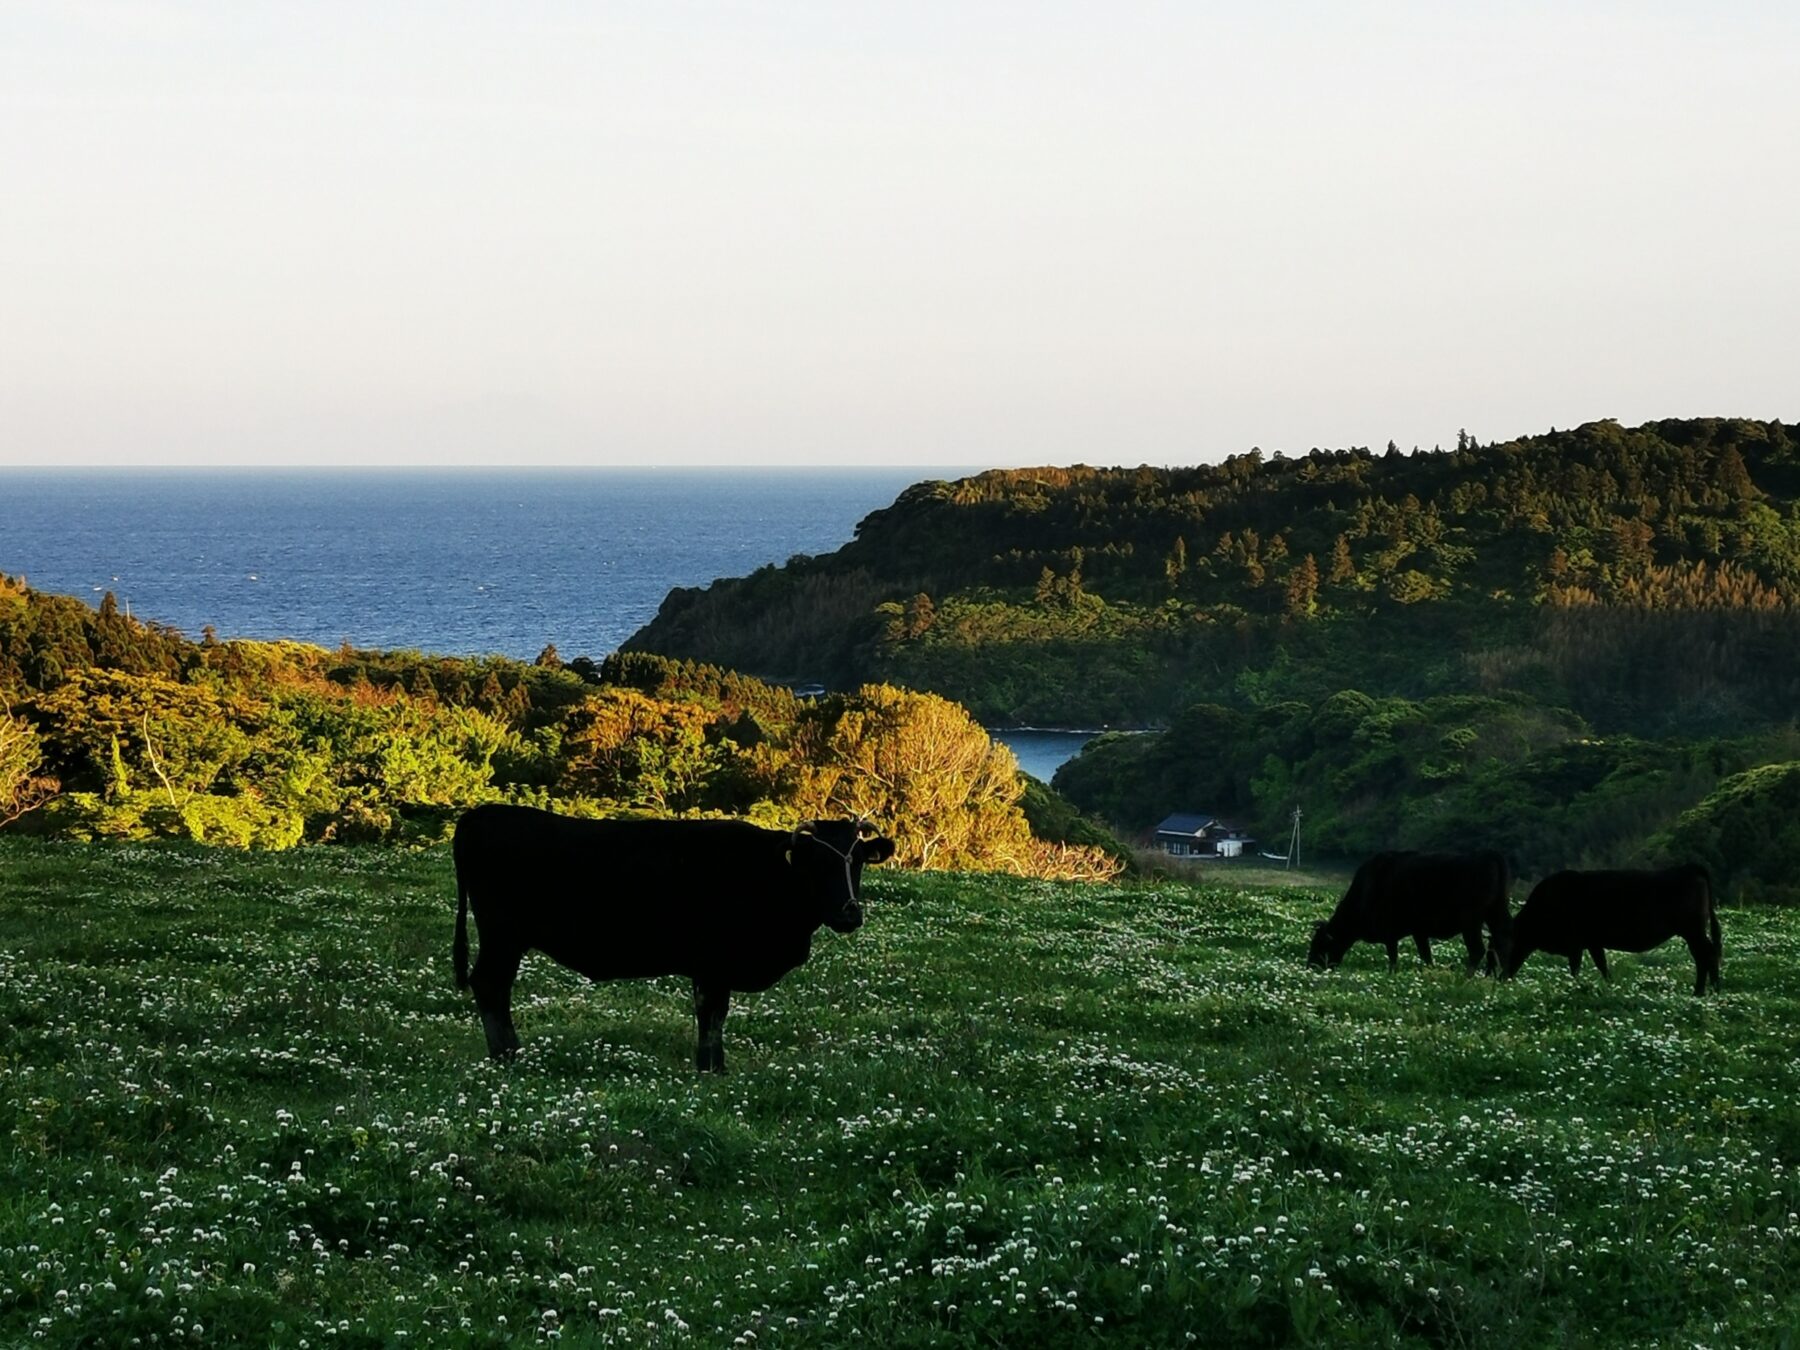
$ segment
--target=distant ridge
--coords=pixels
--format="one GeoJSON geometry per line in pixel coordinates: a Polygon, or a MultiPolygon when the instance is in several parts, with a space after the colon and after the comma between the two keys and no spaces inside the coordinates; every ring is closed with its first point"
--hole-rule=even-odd
{"type": "Polygon", "coordinates": [[[1703,727],[1786,720],[1800,696],[1800,439],[1781,422],[1710,418],[1653,422],[1629,429],[1609,420],[1483,446],[1464,436],[1452,451],[1315,450],[1297,458],[1253,452],[1195,468],[1051,468],[992,471],[953,481],[921,481],[863,520],[853,541],[833,553],[674,593],[625,646],[772,675],[845,684],[875,679],[928,688],[965,703],[986,721],[1069,725],[1161,721],[1200,699],[1242,704],[1322,697],[1344,687],[1402,695],[1519,690],[1580,711],[1600,727],[1703,727]]]}

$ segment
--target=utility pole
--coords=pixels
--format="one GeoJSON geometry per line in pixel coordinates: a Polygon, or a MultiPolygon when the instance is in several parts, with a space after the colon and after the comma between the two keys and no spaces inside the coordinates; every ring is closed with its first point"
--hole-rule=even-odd
{"type": "Polygon", "coordinates": [[[1290,871],[1298,862],[1298,844],[1300,829],[1300,824],[1303,813],[1301,808],[1297,804],[1292,813],[1292,828],[1286,866],[1290,871]]]}

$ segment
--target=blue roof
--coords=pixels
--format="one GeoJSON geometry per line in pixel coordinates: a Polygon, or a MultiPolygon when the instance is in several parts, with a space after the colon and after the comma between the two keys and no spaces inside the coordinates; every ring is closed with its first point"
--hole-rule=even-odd
{"type": "Polygon", "coordinates": [[[1219,820],[1212,814],[1175,813],[1168,816],[1156,827],[1156,832],[1187,835],[1196,834],[1219,820]]]}

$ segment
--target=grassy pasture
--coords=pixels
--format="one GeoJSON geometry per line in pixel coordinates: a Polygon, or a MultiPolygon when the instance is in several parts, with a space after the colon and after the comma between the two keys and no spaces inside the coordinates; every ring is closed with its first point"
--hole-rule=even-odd
{"type": "Polygon", "coordinates": [[[0,840],[0,1345],[757,1345],[1663,1345],[1791,1345],[1800,1316],[1800,915],[1765,909],[1725,913],[1724,994],[1696,1001],[1685,948],[1617,959],[1612,986],[1539,956],[1506,988],[1357,947],[1341,971],[1321,975],[1302,964],[1307,925],[1333,898],[1320,890],[1070,886],[987,877],[869,873],[870,922],[847,940],[822,932],[810,965],[767,994],[737,998],[727,1028],[728,1076],[696,1076],[688,991],[679,981],[591,986],[531,957],[517,995],[525,1053],[510,1066],[486,1063],[470,999],[449,977],[452,892],[447,855],[329,849],[257,856],[179,847],[101,847],[0,840]]]}

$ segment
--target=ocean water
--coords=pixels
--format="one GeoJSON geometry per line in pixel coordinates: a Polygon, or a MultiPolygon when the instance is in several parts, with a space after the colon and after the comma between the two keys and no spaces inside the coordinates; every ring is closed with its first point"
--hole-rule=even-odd
{"type": "Polygon", "coordinates": [[[835,549],[852,538],[856,523],[932,470],[888,468],[863,470],[317,471],[0,472],[0,571],[25,575],[36,588],[98,600],[109,589],[138,617],[168,623],[194,638],[210,623],[222,637],[293,638],[313,643],[533,658],[549,642],[564,656],[605,656],[652,617],[668,591],[835,549]]]}
{"type": "MultiPolygon", "coordinates": [[[[136,616],[171,625],[194,638],[209,624],[223,637],[273,638],[463,655],[496,653],[528,660],[552,642],[564,658],[605,656],[652,617],[669,590],[833,550],[851,539],[858,522],[916,480],[957,475],[957,470],[884,468],[855,470],[325,471],[0,471],[0,570],[46,591],[75,595],[97,604],[107,589],[136,616]]],[[[1086,737],[1052,732],[1004,733],[1027,769],[1046,780],[1086,737]]]]}
{"type": "Polygon", "coordinates": [[[1003,741],[1013,750],[1021,769],[1048,783],[1058,767],[1076,754],[1096,733],[1092,731],[1030,728],[998,730],[994,737],[1003,741]]]}

